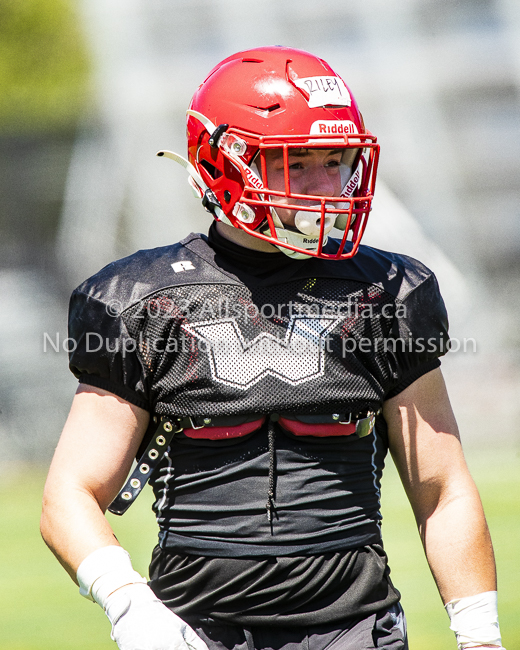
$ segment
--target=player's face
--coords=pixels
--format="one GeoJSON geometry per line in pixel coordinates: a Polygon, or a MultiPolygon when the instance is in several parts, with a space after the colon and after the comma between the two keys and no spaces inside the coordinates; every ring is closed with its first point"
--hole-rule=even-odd
{"type": "MultiPolygon", "coordinates": [[[[289,149],[289,176],[291,193],[295,194],[334,197],[340,196],[342,188],[342,175],[345,183],[345,175],[341,173],[345,168],[345,149],[289,149]]],[[[267,185],[270,189],[285,192],[284,163],[282,150],[270,149],[265,152],[266,159],[267,185]]],[[[276,211],[281,221],[288,226],[294,226],[296,211],[277,207],[276,211]]],[[[276,196],[271,199],[282,204],[311,205],[316,204],[316,200],[292,199],[276,196]]],[[[347,152],[351,158],[355,157],[355,149],[347,152]]]]}

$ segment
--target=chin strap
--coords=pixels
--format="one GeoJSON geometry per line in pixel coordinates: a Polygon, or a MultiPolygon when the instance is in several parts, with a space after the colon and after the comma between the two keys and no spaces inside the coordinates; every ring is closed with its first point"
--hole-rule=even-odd
{"type": "MultiPolygon", "coordinates": [[[[319,237],[311,237],[298,232],[288,230],[282,226],[283,227],[276,227],[275,230],[277,238],[280,242],[289,244],[304,249],[315,251],[319,242],[319,237]]],[[[294,259],[306,259],[312,256],[303,253],[295,251],[285,247],[274,244],[276,247],[286,255],[294,259]]],[[[269,226],[266,226],[261,232],[265,235],[272,236],[269,226]]],[[[328,235],[325,235],[323,239],[323,246],[328,242],[328,235]]]]}
{"type": "MultiPolygon", "coordinates": [[[[182,166],[189,173],[188,182],[194,193],[195,197],[202,200],[203,206],[219,220],[233,227],[232,222],[228,219],[211,189],[206,184],[197,170],[191,163],[182,156],[174,152],[162,150],[155,155],[170,158],[182,166]]],[[[200,121],[209,134],[210,138],[214,138],[216,140],[210,145],[216,148],[219,146],[219,141],[225,130],[219,131],[220,127],[218,127],[205,116],[197,111],[189,109],[186,114],[200,121]]]]}
{"type": "Polygon", "coordinates": [[[203,194],[209,189],[195,167],[186,159],[177,153],[166,150],[160,150],[156,155],[160,157],[164,156],[173,160],[179,164],[188,171],[189,177],[188,181],[193,190],[195,191],[198,198],[202,198],[203,194]],[[190,181],[194,181],[198,187],[194,187],[194,183],[190,181]]]}
{"type": "Polygon", "coordinates": [[[213,192],[208,187],[194,166],[182,156],[174,152],[166,150],[160,150],[156,155],[160,157],[164,156],[176,162],[189,172],[188,182],[193,191],[196,198],[201,199],[204,207],[210,212],[214,214],[221,221],[230,225],[232,224],[223,211],[213,192]]]}
{"type": "MultiPolygon", "coordinates": [[[[216,130],[217,130],[217,126],[208,118],[201,113],[197,111],[191,109],[186,110],[186,115],[193,117],[202,123],[202,124],[209,134],[210,138],[214,135],[216,130]]],[[[218,146],[218,142],[211,145],[214,146],[218,146]]]]}

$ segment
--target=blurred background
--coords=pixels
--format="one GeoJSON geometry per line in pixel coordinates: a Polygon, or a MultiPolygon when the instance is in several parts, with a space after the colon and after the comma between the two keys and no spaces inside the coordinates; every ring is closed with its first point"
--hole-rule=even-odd
{"type": "MultiPolygon", "coordinates": [[[[504,643],[520,644],[519,562],[513,550],[520,548],[520,209],[520,2],[513,0],[339,0],[187,0],[0,0],[0,501],[4,523],[0,523],[0,630],[5,627],[6,650],[113,647],[103,623],[84,602],[68,606],[74,590],[37,537],[37,521],[43,478],[77,384],[67,368],[67,303],[71,289],[106,263],[140,249],[172,243],[192,231],[206,231],[211,219],[193,198],[182,169],[154,154],[163,147],[185,154],[185,109],[195,89],[215,63],[234,52],[262,45],[281,44],[308,50],[326,59],[345,80],[357,98],[369,129],[378,136],[382,149],[378,189],[365,243],[418,257],[436,272],[448,307],[452,336],[458,343],[442,363],[468,457],[486,504],[499,564],[504,643]],[[29,609],[38,622],[28,628],[22,624],[29,609]],[[49,600],[46,584],[57,594],[49,600]]],[[[397,585],[402,587],[413,633],[411,649],[456,647],[420,553],[419,543],[393,469],[389,467],[386,505],[387,540],[397,585]]],[[[138,509],[124,524],[145,570],[154,527],[144,534],[138,509]]]]}

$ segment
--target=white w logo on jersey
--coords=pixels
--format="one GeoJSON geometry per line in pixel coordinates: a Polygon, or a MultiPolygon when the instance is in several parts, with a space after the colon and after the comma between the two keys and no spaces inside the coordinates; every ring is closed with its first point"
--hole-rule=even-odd
{"type": "Polygon", "coordinates": [[[213,380],[243,390],[247,389],[268,375],[276,377],[282,381],[293,385],[297,385],[324,375],[325,337],[342,319],[327,317],[291,316],[284,339],[280,339],[271,334],[263,332],[247,343],[234,319],[224,319],[220,321],[207,321],[182,326],[185,330],[204,342],[209,358],[213,380]]]}

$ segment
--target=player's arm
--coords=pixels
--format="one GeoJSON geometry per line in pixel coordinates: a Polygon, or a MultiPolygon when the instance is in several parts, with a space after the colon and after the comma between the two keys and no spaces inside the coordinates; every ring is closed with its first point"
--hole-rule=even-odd
{"type": "Polygon", "coordinates": [[[385,403],[383,413],[388,426],[390,449],[414,513],[427,558],[442,599],[452,615],[452,629],[456,628],[459,647],[501,647],[498,626],[486,612],[494,607],[492,601],[496,595],[496,575],[493,551],[489,532],[478,492],[464,459],[457,427],[440,369],[436,369],[424,375],[395,397],[385,403]]]}
{"type": "Polygon", "coordinates": [[[148,423],[149,416],[147,412],[104,390],[80,384],[54,455],[44,490],[41,532],[45,541],[75,581],[77,569],[82,561],[95,550],[110,545],[119,545],[117,540],[105,517],[104,513],[126,479],[148,423]]]}
{"type": "Polygon", "coordinates": [[[104,514],[107,508],[124,483],[149,421],[148,412],[104,390],[80,384],[53,459],[44,491],[41,531],[45,541],[72,577],[80,586],[80,593],[94,600],[103,607],[112,624],[112,636],[121,650],[187,650],[192,647],[198,650],[207,650],[206,646],[190,627],[161,603],[146,584],[146,580],[133,570],[128,554],[121,548],[104,514]]]}

